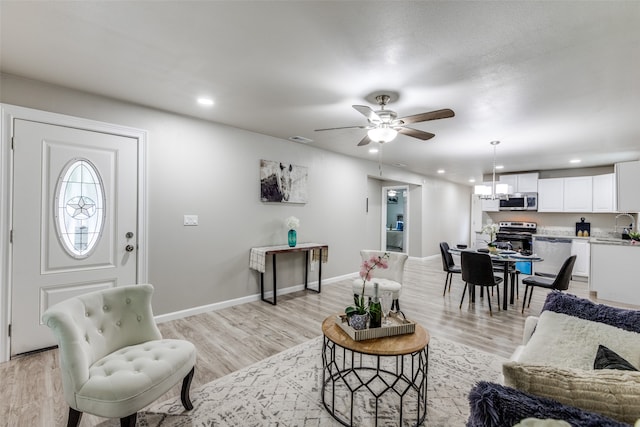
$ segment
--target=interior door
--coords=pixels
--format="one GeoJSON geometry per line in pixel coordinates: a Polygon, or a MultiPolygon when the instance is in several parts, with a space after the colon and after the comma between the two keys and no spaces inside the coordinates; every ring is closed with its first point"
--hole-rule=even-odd
{"type": "Polygon", "coordinates": [[[138,141],[134,138],[19,119],[14,119],[14,131],[12,229],[11,356],[55,345],[53,335],[41,321],[42,314],[50,306],[67,298],[91,291],[120,285],[136,283],[137,266],[136,245],[137,233],[138,141]]]}

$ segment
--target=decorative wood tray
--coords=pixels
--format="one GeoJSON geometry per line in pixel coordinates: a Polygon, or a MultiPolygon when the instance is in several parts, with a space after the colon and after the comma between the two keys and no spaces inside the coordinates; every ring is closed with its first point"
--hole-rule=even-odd
{"type": "Polygon", "coordinates": [[[415,322],[401,317],[395,313],[390,313],[388,318],[392,323],[392,325],[378,328],[369,328],[360,330],[356,330],[348,324],[347,316],[343,314],[337,316],[336,324],[342,329],[355,341],[359,341],[377,338],[414,333],[416,324],[415,322]]]}

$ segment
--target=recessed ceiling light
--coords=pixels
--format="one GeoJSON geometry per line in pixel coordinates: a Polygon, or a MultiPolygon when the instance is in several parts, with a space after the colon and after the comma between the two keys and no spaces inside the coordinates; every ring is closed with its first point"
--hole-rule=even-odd
{"type": "Polygon", "coordinates": [[[211,106],[215,103],[214,102],[211,98],[203,97],[199,97],[197,100],[198,104],[202,105],[203,106],[211,106]]]}
{"type": "Polygon", "coordinates": [[[445,171],[444,169],[438,169],[437,172],[438,174],[442,174],[446,172],[445,171]]]}
{"type": "Polygon", "coordinates": [[[581,162],[581,160],[579,159],[571,159],[569,162],[573,164],[576,164],[581,162]]]}
{"type": "Polygon", "coordinates": [[[399,163],[393,163],[393,167],[394,166],[402,168],[407,167],[407,164],[401,163],[397,162],[399,163]]]}
{"type": "Polygon", "coordinates": [[[374,154],[379,152],[379,149],[374,147],[375,148],[370,148],[369,151],[369,153],[374,154]]]}
{"type": "Polygon", "coordinates": [[[470,178],[469,181],[470,183],[474,183],[477,181],[473,178],[470,178]]]}
{"type": "Polygon", "coordinates": [[[504,165],[496,165],[496,169],[498,170],[500,169],[504,169],[504,165]]]}

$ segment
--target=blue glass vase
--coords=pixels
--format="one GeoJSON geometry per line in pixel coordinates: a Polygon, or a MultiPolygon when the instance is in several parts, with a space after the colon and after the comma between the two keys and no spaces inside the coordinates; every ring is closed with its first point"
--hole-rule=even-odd
{"type": "Polygon", "coordinates": [[[292,229],[288,231],[288,243],[289,247],[295,247],[297,243],[297,231],[292,229]]]}

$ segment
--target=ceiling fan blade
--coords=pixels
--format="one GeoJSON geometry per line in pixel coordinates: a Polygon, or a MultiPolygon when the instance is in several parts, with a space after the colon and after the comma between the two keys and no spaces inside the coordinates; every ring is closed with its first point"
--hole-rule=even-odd
{"type": "Polygon", "coordinates": [[[365,135],[363,139],[356,145],[361,146],[363,146],[368,144],[372,141],[371,140],[368,136],[369,135],[365,135]]]}
{"type": "Polygon", "coordinates": [[[428,140],[434,137],[436,135],[435,134],[415,129],[404,127],[400,127],[396,129],[399,133],[416,138],[423,140],[428,140]]]}
{"type": "Polygon", "coordinates": [[[408,124],[427,121],[432,120],[448,118],[452,117],[456,114],[450,109],[443,109],[404,117],[397,119],[402,121],[404,124],[408,124]]]}
{"type": "Polygon", "coordinates": [[[382,122],[382,120],[378,114],[369,107],[368,106],[360,105],[353,105],[352,107],[357,111],[364,115],[370,122],[378,123],[382,122]]]}
{"type": "Polygon", "coordinates": [[[319,129],[315,129],[315,131],[325,131],[330,130],[349,129],[357,128],[362,129],[367,129],[370,127],[368,126],[359,125],[357,126],[351,126],[339,127],[327,128],[319,129]]]}

